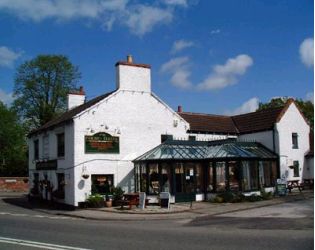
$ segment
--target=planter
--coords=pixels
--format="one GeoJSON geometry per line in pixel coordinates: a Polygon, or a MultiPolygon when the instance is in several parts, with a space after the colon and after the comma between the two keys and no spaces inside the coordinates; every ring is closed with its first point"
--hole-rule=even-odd
{"type": "Polygon", "coordinates": [[[112,200],[108,200],[110,201],[105,201],[105,206],[108,207],[112,207],[112,200]]]}

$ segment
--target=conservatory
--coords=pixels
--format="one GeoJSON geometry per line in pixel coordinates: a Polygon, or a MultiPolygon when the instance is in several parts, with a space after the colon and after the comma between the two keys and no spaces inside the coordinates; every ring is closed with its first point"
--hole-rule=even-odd
{"type": "Polygon", "coordinates": [[[271,191],[276,184],[276,180],[279,174],[278,157],[276,154],[261,144],[256,142],[243,142],[232,139],[227,140],[213,141],[190,141],[168,140],[134,160],[135,166],[135,179],[136,191],[146,192],[147,196],[156,196],[161,192],[168,192],[172,195],[173,201],[179,202],[182,201],[203,200],[207,199],[214,194],[227,191],[249,193],[260,191],[263,187],[266,191],[271,191]]]}

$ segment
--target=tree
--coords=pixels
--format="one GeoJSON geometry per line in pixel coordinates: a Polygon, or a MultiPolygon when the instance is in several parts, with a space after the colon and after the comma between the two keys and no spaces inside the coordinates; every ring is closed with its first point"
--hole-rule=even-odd
{"type": "MultiPolygon", "coordinates": [[[[314,104],[310,101],[305,101],[301,99],[295,99],[295,102],[298,106],[302,112],[309,122],[312,129],[314,129],[314,104]]],[[[281,97],[277,98],[273,98],[270,102],[266,103],[259,103],[259,107],[258,107],[257,111],[269,108],[273,108],[280,107],[284,106],[287,101],[290,98],[286,97],[279,98],[281,97]]]]}
{"type": "Polygon", "coordinates": [[[17,71],[15,79],[14,95],[16,98],[13,104],[15,109],[24,121],[29,124],[30,129],[35,129],[49,121],[61,113],[65,111],[67,94],[71,89],[75,88],[77,82],[80,78],[80,74],[77,67],[72,64],[68,59],[68,58],[62,55],[40,55],[35,58],[20,65],[17,71]]]}
{"type": "Polygon", "coordinates": [[[6,106],[0,101],[0,159],[0,176],[27,176],[27,149],[25,139],[25,131],[24,127],[20,123],[18,117],[16,113],[13,109],[10,109],[6,106]]]}

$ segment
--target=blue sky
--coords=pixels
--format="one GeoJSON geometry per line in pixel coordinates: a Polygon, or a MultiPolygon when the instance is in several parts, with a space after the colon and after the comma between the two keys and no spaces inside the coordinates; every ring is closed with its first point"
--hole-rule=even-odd
{"type": "Polygon", "coordinates": [[[157,0],[153,1],[103,0],[0,0],[0,100],[10,104],[14,83],[14,76],[16,69],[20,64],[41,54],[63,54],[69,57],[72,63],[78,66],[82,74],[82,80],[88,99],[115,89],[115,63],[120,60],[125,60],[127,54],[132,54],[136,63],[146,63],[152,65],[152,90],[173,109],[182,104],[184,111],[223,114],[237,114],[255,110],[259,101],[265,102],[276,96],[289,96],[313,100],[314,72],[314,17],[312,0],[258,0],[222,0],[218,1],[196,0],[157,0]]]}

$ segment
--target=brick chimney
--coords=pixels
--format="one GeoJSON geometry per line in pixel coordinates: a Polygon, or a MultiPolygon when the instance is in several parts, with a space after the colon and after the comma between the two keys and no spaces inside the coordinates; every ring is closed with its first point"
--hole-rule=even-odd
{"type": "Polygon", "coordinates": [[[85,92],[82,85],[81,87],[80,85],[79,90],[73,90],[68,93],[67,98],[67,109],[69,110],[74,108],[78,106],[83,104],[85,101],[85,92]]]}
{"type": "Polygon", "coordinates": [[[178,108],[178,113],[182,113],[183,111],[183,109],[181,105],[179,105],[178,108]]]}
{"type": "Polygon", "coordinates": [[[151,66],[146,64],[140,64],[134,63],[131,55],[128,55],[126,61],[120,61],[116,63],[116,85],[117,89],[124,90],[144,92],[151,92],[151,66]]]}

